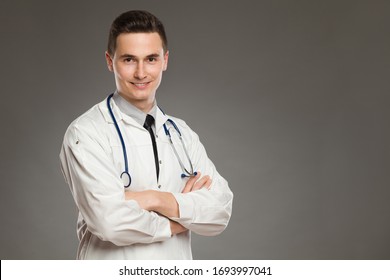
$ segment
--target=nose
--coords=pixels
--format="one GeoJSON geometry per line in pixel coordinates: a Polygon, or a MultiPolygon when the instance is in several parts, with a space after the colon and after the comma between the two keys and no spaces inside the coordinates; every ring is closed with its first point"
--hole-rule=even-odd
{"type": "Polygon", "coordinates": [[[134,77],[137,79],[141,80],[147,77],[146,71],[145,71],[143,62],[139,62],[137,65],[137,66],[134,73],[134,77]]]}

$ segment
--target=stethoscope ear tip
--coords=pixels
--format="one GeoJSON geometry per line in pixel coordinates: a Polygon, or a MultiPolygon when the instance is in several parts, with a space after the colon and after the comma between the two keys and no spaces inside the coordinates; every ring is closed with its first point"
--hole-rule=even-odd
{"type": "Polygon", "coordinates": [[[192,174],[185,175],[187,174],[183,173],[181,174],[181,178],[192,177],[198,176],[196,175],[199,173],[195,172],[191,175],[192,174]]]}

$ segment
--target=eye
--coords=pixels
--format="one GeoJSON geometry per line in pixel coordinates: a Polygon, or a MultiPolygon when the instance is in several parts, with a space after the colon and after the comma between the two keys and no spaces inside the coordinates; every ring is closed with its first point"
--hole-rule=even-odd
{"type": "Polygon", "coordinates": [[[155,57],[148,57],[147,61],[150,63],[153,63],[157,61],[157,58],[155,57]]]}
{"type": "Polygon", "coordinates": [[[125,57],[123,61],[126,63],[131,63],[135,62],[135,59],[132,57],[126,57],[126,59],[125,57]]]}

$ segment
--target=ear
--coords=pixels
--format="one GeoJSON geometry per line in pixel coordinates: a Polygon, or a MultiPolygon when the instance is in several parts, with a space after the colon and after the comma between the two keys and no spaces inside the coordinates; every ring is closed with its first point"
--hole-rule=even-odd
{"type": "Polygon", "coordinates": [[[168,64],[169,52],[168,49],[164,55],[164,62],[163,71],[167,70],[168,64]]]}
{"type": "Polygon", "coordinates": [[[109,71],[113,72],[113,62],[111,57],[109,53],[106,50],[105,54],[106,62],[107,62],[107,66],[109,70],[109,71]]]}

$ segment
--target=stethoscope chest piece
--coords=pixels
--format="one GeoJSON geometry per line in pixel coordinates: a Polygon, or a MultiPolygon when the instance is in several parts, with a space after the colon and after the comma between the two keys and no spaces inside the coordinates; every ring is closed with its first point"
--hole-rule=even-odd
{"type": "Polygon", "coordinates": [[[131,184],[131,180],[132,182],[130,174],[126,171],[125,171],[123,172],[122,173],[120,177],[121,178],[125,188],[128,188],[131,184]]]}

